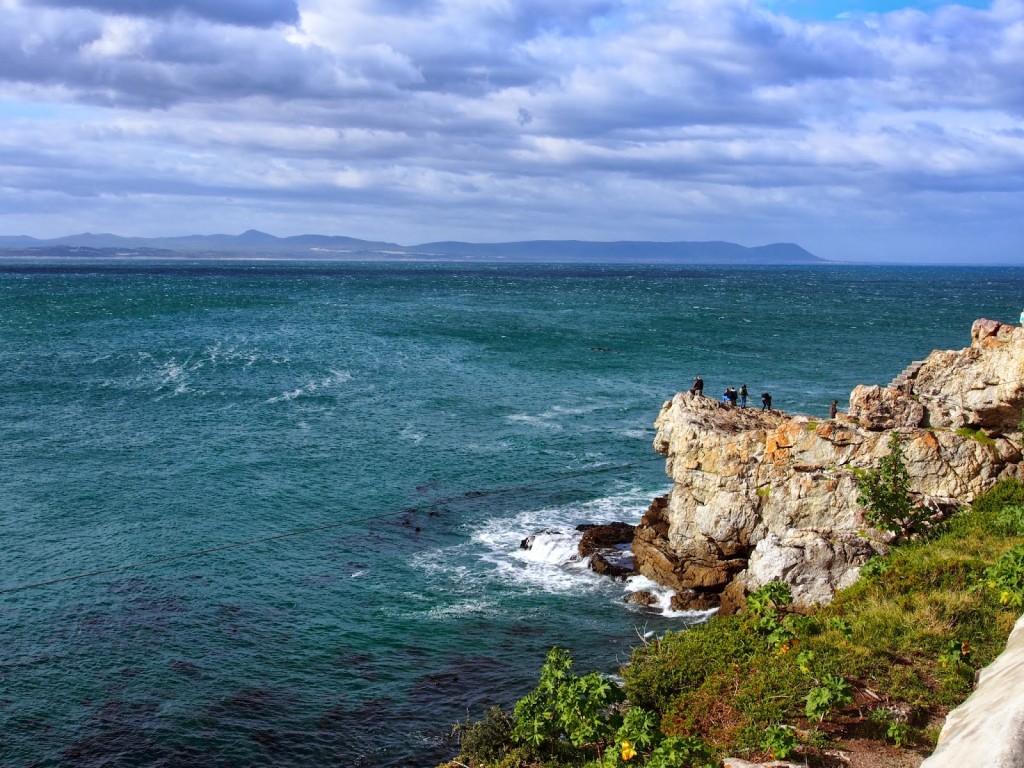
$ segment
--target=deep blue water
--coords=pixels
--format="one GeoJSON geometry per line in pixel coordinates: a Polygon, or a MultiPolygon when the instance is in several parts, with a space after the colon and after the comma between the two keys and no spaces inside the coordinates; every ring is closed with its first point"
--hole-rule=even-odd
{"type": "Polygon", "coordinates": [[[0,263],[0,766],[431,766],[450,753],[448,726],[495,703],[508,705],[531,686],[548,647],[569,647],[581,669],[615,670],[644,632],[680,626],[691,618],[644,612],[622,602],[629,585],[600,579],[566,559],[576,523],[638,519],[651,498],[669,488],[650,426],[664,400],[702,373],[708,395],[746,382],[753,395],[769,389],[779,409],[824,415],[858,383],[884,383],[933,349],[966,347],[975,317],[1015,321],[1024,299],[1024,269],[839,267],[758,268],[228,262],[204,263],[0,263]],[[517,543],[536,530],[553,530],[533,552],[522,553],[517,543]]]}

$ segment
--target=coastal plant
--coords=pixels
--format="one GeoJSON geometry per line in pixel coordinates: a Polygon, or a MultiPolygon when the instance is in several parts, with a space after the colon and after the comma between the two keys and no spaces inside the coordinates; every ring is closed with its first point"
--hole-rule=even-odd
{"type": "Polygon", "coordinates": [[[794,727],[780,724],[774,724],[765,729],[761,744],[761,748],[770,753],[774,760],[784,760],[794,753],[799,742],[794,727]]]}
{"type": "Polygon", "coordinates": [[[887,558],[881,555],[877,555],[872,557],[861,567],[860,572],[861,577],[878,577],[885,573],[889,566],[889,562],[887,558]]]}
{"type": "Polygon", "coordinates": [[[939,655],[938,660],[941,667],[945,668],[957,665],[967,660],[971,654],[971,649],[970,644],[966,641],[950,640],[939,655]]]}
{"type": "Polygon", "coordinates": [[[995,517],[1008,506],[1019,505],[1024,505],[1024,485],[1018,479],[1006,479],[999,482],[972,502],[971,507],[973,511],[982,515],[991,515],[995,517]]]}
{"type": "Polygon", "coordinates": [[[561,752],[583,756],[589,753],[600,756],[611,742],[621,723],[621,716],[614,706],[624,699],[622,688],[596,671],[579,677],[572,672],[573,661],[567,652],[557,647],[549,651],[536,688],[517,702],[514,711],[515,722],[511,738],[541,756],[553,756],[561,752]]]}
{"type": "Polygon", "coordinates": [[[916,532],[921,528],[928,516],[925,510],[915,506],[912,499],[910,477],[905,462],[902,444],[898,433],[893,431],[888,444],[889,453],[880,459],[878,470],[855,470],[859,492],[857,502],[865,508],[867,520],[880,530],[903,536],[916,532]]]}
{"type": "Polygon", "coordinates": [[[515,723],[513,716],[496,706],[487,710],[483,720],[476,722],[468,721],[453,728],[453,735],[458,738],[461,754],[474,762],[489,764],[502,758],[512,747],[512,733],[515,723]]]}
{"type": "Polygon", "coordinates": [[[834,616],[829,618],[826,625],[829,630],[835,632],[840,635],[843,639],[848,641],[852,639],[853,633],[853,629],[849,620],[840,616],[834,616]]]}
{"type": "Polygon", "coordinates": [[[832,710],[850,703],[853,699],[851,685],[841,676],[829,673],[824,673],[816,686],[810,690],[806,698],[805,713],[808,719],[822,721],[832,710]]]}
{"type": "Polygon", "coordinates": [[[1000,603],[1010,608],[1017,609],[1024,607],[1024,545],[1018,545],[1004,554],[991,566],[985,570],[985,585],[991,590],[998,594],[1000,603]]]}
{"type": "Polygon", "coordinates": [[[645,765],[649,768],[719,768],[721,762],[718,752],[699,737],[671,737],[665,739],[652,753],[645,765]]]}
{"type": "MultiPolygon", "coordinates": [[[[622,761],[627,763],[635,758],[640,758],[633,763],[641,764],[646,756],[662,739],[658,716],[640,707],[632,707],[626,712],[622,723],[615,736],[615,741],[620,747],[619,755],[622,761]]],[[[614,758],[614,751],[610,751],[609,755],[614,758]]]]}
{"type": "Polygon", "coordinates": [[[956,434],[966,439],[974,440],[980,444],[990,448],[994,448],[996,444],[995,440],[981,429],[977,428],[964,427],[956,429],[956,434]]]}
{"type": "Polygon", "coordinates": [[[792,604],[792,594],[789,586],[781,581],[776,580],[769,582],[748,596],[746,602],[748,611],[756,620],[769,616],[774,616],[780,608],[792,604]]]}
{"type": "Polygon", "coordinates": [[[994,525],[1002,534],[1013,536],[1024,536],[1024,504],[1017,504],[1004,506],[996,515],[994,525]]]}
{"type": "Polygon", "coordinates": [[[889,707],[878,707],[870,711],[869,719],[874,729],[884,739],[891,742],[897,747],[902,747],[910,741],[911,733],[910,726],[889,707]]]}
{"type": "Polygon", "coordinates": [[[627,697],[631,703],[655,712],[667,712],[676,700],[699,689],[711,677],[724,670],[728,670],[738,661],[748,659],[763,642],[755,633],[750,632],[747,624],[736,617],[721,617],[707,623],[699,624],[679,632],[668,632],[660,638],[634,650],[631,664],[622,670],[627,697]]]}

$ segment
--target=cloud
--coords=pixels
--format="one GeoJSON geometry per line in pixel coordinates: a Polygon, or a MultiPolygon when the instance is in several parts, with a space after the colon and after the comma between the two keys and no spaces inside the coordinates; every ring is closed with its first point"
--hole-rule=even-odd
{"type": "Polygon", "coordinates": [[[180,13],[220,23],[243,26],[270,27],[279,24],[293,24],[298,21],[299,13],[295,0],[170,0],[69,0],[31,0],[30,5],[53,8],[89,9],[105,15],[167,18],[180,13]]]}
{"type": "MultiPolygon", "coordinates": [[[[192,202],[212,218],[227,217],[242,229],[272,221],[336,232],[352,219],[368,229],[341,233],[400,240],[538,237],[794,240],[826,254],[852,251],[846,232],[884,230],[895,244],[894,221],[918,232],[945,230],[951,243],[982,219],[1008,243],[1021,229],[999,219],[1024,202],[1024,78],[1024,0],[996,0],[985,8],[940,5],[809,21],[752,0],[303,0],[298,3],[84,2],[6,0],[0,46],[0,211],[12,200],[42,199],[74,229],[117,229],[120,221],[159,222],[145,204],[181,212],[192,202]]],[[[16,220],[0,216],[0,228],[58,220],[19,204],[16,220]]]]}

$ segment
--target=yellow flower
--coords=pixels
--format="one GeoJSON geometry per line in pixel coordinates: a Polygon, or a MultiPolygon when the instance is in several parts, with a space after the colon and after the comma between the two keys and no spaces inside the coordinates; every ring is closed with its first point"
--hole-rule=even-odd
{"type": "Polygon", "coordinates": [[[637,755],[633,743],[628,740],[622,740],[622,758],[624,761],[628,761],[637,755]]]}

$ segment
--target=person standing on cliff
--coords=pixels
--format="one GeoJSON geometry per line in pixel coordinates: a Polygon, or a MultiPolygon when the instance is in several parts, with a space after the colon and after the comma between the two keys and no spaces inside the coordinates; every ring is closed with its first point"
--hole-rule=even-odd
{"type": "Polygon", "coordinates": [[[838,400],[832,400],[830,407],[830,419],[835,419],[837,415],[838,404],[838,400]]]}
{"type": "Polygon", "coordinates": [[[693,396],[701,397],[702,395],[704,383],[702,377],[698,374],[694,379],[693,385],[689,391],[693,396]]]}
{"type": "Polygon", "coordinates": [[[746,409],[747,405],[748,392],[747,385],[744,383],[739,390],[740,406],[746,409]]]}
{"type": "Polygon", "coordinates": [[[762,407],[762,411],[772,411],[772,395],[768,392],[763,392],[761,396],[762,407]]]}

